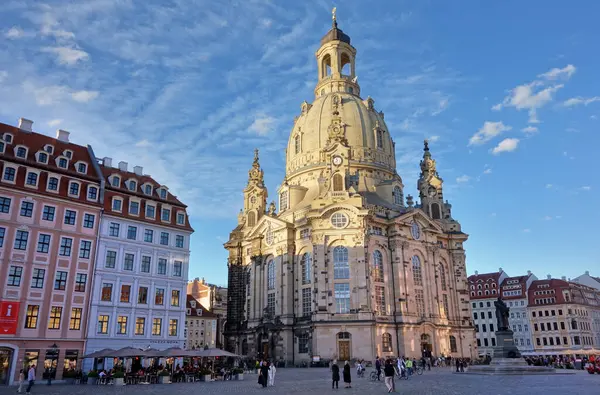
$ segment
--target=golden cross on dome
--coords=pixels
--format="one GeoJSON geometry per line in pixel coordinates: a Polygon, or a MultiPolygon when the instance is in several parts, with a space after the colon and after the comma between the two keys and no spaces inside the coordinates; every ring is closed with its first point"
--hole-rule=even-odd
{"type": "Polygon", "coordinates": [[[332,20],[335,21],[336,21],[336,12],[337,8],[335,7],[333,7],[332,12],[332,20]]]}

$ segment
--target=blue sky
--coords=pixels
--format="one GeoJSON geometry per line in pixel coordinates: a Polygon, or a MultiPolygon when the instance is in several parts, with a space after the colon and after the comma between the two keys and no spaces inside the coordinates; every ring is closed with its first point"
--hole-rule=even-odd
{"type": "Polygon", "coordinates": [[[98,156],[141,166],[188,204],[194,228],[190,274],[218,284],[226,284],[226,255],[222,245],[235,225],[254,148],[259,147],[271,200],[284,175],[285,145],[302,100],[312,101],[317,74],[314,55],[321,37],[329,28],[331,6],[337,5],[339,26],[350,35],[357,50],[357,73],[363,96],[373,96],[376,108],[383,111],[397,148],[398,169],[408,193],[415,194],[423,138],[428,138],[454,215],[470,238],[466,246],[468,270],[493,271],[501,267],[513,276],[531,270],[540,277],[565,275],[570,278],[599,266],[594,250],[600,215],[593,202],[598,202],[598,166],[595,156],[599,138],[600,94],[598,41],[600,4],[586,1],[586,8],[569,7],[558,1],[369,1],[248,1],[134,0],[39,1],[5,0],[0,11],[0,121],[15,125],[19,116],[33,119],[35,131],[51,134],[59,127],[71,131],[74,142],[92,144],[98,156]]]}

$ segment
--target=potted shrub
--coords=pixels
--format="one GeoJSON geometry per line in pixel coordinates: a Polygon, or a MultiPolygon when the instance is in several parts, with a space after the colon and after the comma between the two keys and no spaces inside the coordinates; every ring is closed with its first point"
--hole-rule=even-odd
{"type": "Polygon", "coordinates": [[[96,386],[99,375],[97,371],[96,370],[92,370],[88,373],[87,377],[88,376],[87,384],[94,385],[96,386]]]}
{"type": "Polygon", "coordinates": [[[158,373],[159,384],[166,384],[171,383],[171,378],[169,373],[167,370],[163,370],[158,373]]]}
{"type": "Polygon", "coordinates": [[[212,374],[210,370],[206,369],[202,369],[201,371],[200,369],[200,379],[201,381],[210,382],[212,377],[212,374]]]}
{"type": "Polygon", "coordinates": [[[118,370],[113,373],[112,377],[114,381],[114,385],[120,386],[124,385],[124,379],[125,375],[123,371],[118,370]]]}
{"type": "Polygon", "coordinates": [[[232,373],[233,373],[235,380],[243,380],[244,378],[244,370],[240,368],[235,368],[232,373]]]}
{"type": "Polygon", "coordinates": [[[69,370],[63,372],[63,379],[65,382],[65,384],[74,384],[76,375],[76,372],[74,371],[69,370]]]}

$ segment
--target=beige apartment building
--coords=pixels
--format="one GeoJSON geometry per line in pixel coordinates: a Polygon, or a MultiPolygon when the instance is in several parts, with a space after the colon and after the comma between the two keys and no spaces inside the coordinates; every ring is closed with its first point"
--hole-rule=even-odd
{"type": "Polygon", "coordinates": [[[185,349],[195,349],[207,347],[210,348],[215,348],[218,334],[217,329],[217,316],[209,311],[197,300],[191,295],[187,295],[186,311],[185,334],[186,340],[185,349]]]}

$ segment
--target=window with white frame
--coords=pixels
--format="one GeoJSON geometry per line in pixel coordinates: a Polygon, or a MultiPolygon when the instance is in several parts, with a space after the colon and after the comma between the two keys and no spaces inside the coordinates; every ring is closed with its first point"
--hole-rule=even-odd
{"type": "Polygon", "coordinates": [[[122,199],[118,198],[113,198],[112,205],[112,210],[115,211],[119,212],[122,211],[122,199]]]}
{"type": "Polygon", "coordinates": [[[117,188],[120,187],[120,177],[116,176],[112,176],[111,183],[112,186],[117,188]]]}
{"type": "Polygon", "coordinates": [[[47,164],[48,162],[48,154],[44,152],[38,152],[37,155],[37,161],[40,163],[47,164]]]}
{"type": "Polygon", "coordinates": [[[161,220],[166,222],[170,221],[170,209],[163,208],[161,211],[161,220]]]}
{"type": "Polygon", "coordinates": [[[311,254],[307,252],[302,255],[301,262],[302,282],[303,286],[305,284],[310,284],[311,282],[311,269],[312,263],[311,254]]]}
{"type": "Polygon", "coordinates": [[[331,216],[331,221],[332,225],[336,228],[343,228],[347,225],[348,221],[348,217],[344,214],[339,212],[335,213],[331,216]]]}
{"type": "Polygon", "coordinates": [[[9,133],[4,133],[3,135],[4,141],[8,144],[12,144],[13,140],[13,135],[9,133]]]}
{"type": "Polygon", "coordinates": [[[77,172],[84,174],[88,173],[87,172],[87,164],[80,162],[78,163],[77,164],[77,172]]]}
{"type": "Polygon", "coordinates": [[[284,211],[288,209],[288,191],[282,191],[280,195],[280,211],[284,211]]]}
{"type": "Polygon", "coordinates": [[[94,186],[90,185],[89,185],[87,189],[87,199],[90,200],[97,200],[98,196],[98,188],[94,186]]]}
{"type": "Polygon", "coordinates": [[[310,316],[312,312],[312,289],[310,288],[303,288],[302,291],[302,315],[306,317],[306,316],[310,316]]]}
{"type": "Polygon", "coordinates": [[[128,189],[135,192],[137,188],[137,182],[134,180],[129,180],[128,185],[128,189]]]}
{"type": "Polygon", "coordinates": [[[129,206],[129,214],[132,215],[139,215],[139,207],[140,205],[138,201],[130,201],[129,206]]]}
{"type": "Polygon", "coordinates": [[[383,256],[381,252],[377,250],[373,252],[373,254],[372,275],[373,281],[378,282],[382,282],[384,281],[383,270],[383,256]]]}
{"type": "Polygon", "coordinates": [[[270,260],[267,265],[267,289],[270,290],[274,290],[275,288],[275,279],[276,281],[275,274],[275,262],[272,260],[270,260]]]}
{"type": "Polygon", "coordinates": [[[145,216],[148,218],[150,218],[154,219],[155,217],[155,206],[146,203],[146,208],[145,212],[146,212],[145,216]]]}
{"type": "Polygon", "coordinates": [[[350,288],[349,283],[336,283],[334,286],[335,308],[335,313],[345,314],[350,312],[350,288]]]}
{"type": "Polygon", "coordinates": [[[3,180],[9,182],[13,183],[15,182],[16,174],[16,169],[12,167],[5,166],[4,172],[3,175],[3,180]]]}
{"type": "Polygon", "coordinates": [[[54,147],[51,145],[48,144],[44,146],[44,151],[51,155],[55,154],[54,153],[54,147]]]}
{"type": "Polygon", "coordinates": [[[69,150],[65,150],[62,154],[70,160],[73,158],[73,151],[69,150]]]}
{"type": "Polygon", "coordinates": [[[385,290],[383,286],[375,286],[375,307],[376,311],[380,314],[386,314],[385,290]]]}
{"type": "Polygon", "coordinates": [[[22,146],[18,146],[16,147],[15,148],[15,156],[22,159],[26,159],[28,150],[27,149],[27,148],[22,146]]]}
{"type": "Polygon", "coordinates": [[[416,289],[415,292],[415,299],[417,311],[420,316],[425,316],[425,306],[424,293],[423,289],[416,289]]]}
{"type": "Polygon", "coordinates": [[[47,190],[52,191],[58,191],[59,187],[59,179],[56,177],[49,177],[48,180],[47,186],[47,190]]]}
{"type": "Polygon", "coordinates": [[[69,195],[74,196],[79,196],[79,191],[80,185],[76,182],[71,181],[70,183],[69,181],[69,195]]]}
{"type": "Polygon", "coordinates": [[[167,198],[167,190],[163,188],[159,189],[159,195],[161,199],[166,200],[167,198]]]}
{"type": "Polygon", "coordinates": [[[267,314],[271,317],[273,317],[275,314],[275,293],[272,292],[267,295],[267,314]]]}
{"type": "Polygon", "coordinates": [[[152,185],[148,184],[147,184],[145,185],[144,186],[144,193],[147,195],[152,195],[152,185]]]}
{"type": "Polygon", "coordinates": [[[334,267],[334,279],[350,279],[350,271],[348,259],[348,248],[341,246],[336,246],[333,251],[334,267]]]}
{"type": "Polygon", "coordinates": [[[185,214],[181,212],[178,212],[177,215],[177,224],[180,225],[185,225],[185,214]]]}
{"type": "Polygon", "coordinates": [[[399,186],[395,186],[394,189],[394,203],[397,205],[403,205],[403,194],[402,190],[399,186]]]}
{"type": "Polygon", "coordinates": [[[416,255],[415,254],[412,258],[412,262],[413,276],[414,285],[421,286],[423,285],[422,272],[421,263],[420,258],[416,255]]]}
{"type": "Polygon", "coordinates": [[[61,168],[66,169],[68,168],[68,159],[67,159],[63,157],[59,157],[58,159],[57,157],[57,166],[61,168]]]}

